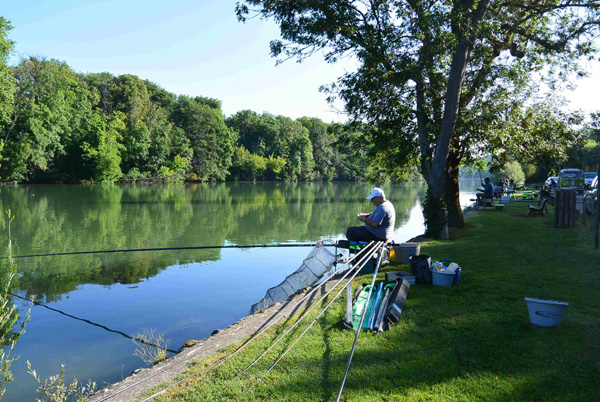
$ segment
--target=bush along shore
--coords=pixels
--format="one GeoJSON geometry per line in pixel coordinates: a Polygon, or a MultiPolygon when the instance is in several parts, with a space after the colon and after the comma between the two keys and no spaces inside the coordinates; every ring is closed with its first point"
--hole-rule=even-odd
{"type": "MultiPolygon", "coordinates": [[[[485,210],[468,217],[466,228],[452,232],[452,240],[422,242],[421,252],[436,260],[450,258],[462,267],[461,283],[450,287],[436,287],[420,284],[412,286],[400,322],[382,335],[361,333],[341,400],[404,401],[432,400],[489,401],[527,400],[576,401],[597,401],[600,370],[600,273],[598,266],[600,251],[593,248],[594,234],[587,222],[570,229],[554,228],[552,216],[528,218],[527,202],[512,202],[503,211],[485,210]],[[541,328],[530,324],[525,296],[569,302],[562,325],[550,328],[541,328]]],[[[345,309],[345,298],[341,296],[269,374],[263,375],[313,320],[307,319],[297,327],[263,359],[249,369],[244,370],[291,325],[275,327],[243,351],[207,375],[198,375],[154,399],[165,401],[214,400],[275,400],[300,401],[335,400],[355,334],[340,325],[345,309]]],[[[196,372],[235,350],[235,346],[211,358],[193,363],[182,377],[196,372]]],[[[371,280],[368,275],[355,278],[354,288],[371,280]]],[[[408,270],[408,266],[391,266],[384,270],[408,270]]],[[[149,396],[167,386],[148,391],[149,396]]]]}

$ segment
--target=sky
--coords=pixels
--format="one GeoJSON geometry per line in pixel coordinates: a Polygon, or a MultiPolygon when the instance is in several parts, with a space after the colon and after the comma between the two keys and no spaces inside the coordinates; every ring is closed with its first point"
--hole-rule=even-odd
{"type": "MultiPolygon", "coordinates": [[[[0,0],[0,15],[11,21],[13,28],[8,37],[16,43],[10,64],[15,64],[24,56],[38,56],[64,61],[77,72],[108,72],[114,75],[131,74],[149,80],[178,95],[203,96],[221,100],[224,114],[228,116],[245,109],[297,118],[304,116],[318,117],[327,122],[345,122],[346,116],[339,112],[344,107],[340,102],[335,105],[337,112],[326,101],[326,94],[319,92],[319,86],[331,83],[345,72],[355,70],[354,60],[347,60],[334,64],[325,63],[319,53],[300,64],[290,60],[276,66],[275,60],[269,55],[269,41],[279,38],[279,30],[274,22],[254,19],[244,23],[238,22],[234,13],[236,0],[0,0]]],[[[600,88],[600,63],[589,64],[591,77],[578,81],[578,90],[567,95],[572,107],[591,111],[600,110],[596,101],[600,88]]]]}

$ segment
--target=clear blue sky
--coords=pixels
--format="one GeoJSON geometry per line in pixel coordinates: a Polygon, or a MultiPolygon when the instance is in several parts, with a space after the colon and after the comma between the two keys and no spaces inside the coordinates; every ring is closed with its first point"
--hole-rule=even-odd
{"type": "MultiPolygon", "coordinates": [[[[277,67],[269,54],[269,41],[278,37],[279,32],[274,22],[255,19],[244,24],[237,22],[234,11],[236,0],[0,0],[0,14],[12,22],[13,28],[8,37],[16,41],[14,63],[21,57],[32,55],[57,59],[65,62],[77,72],[109,72],[115,75],[132,74],[151,81],[173,93],[216,98],[222,101],[224,114],[230,115],[240,110],[250,109],[260,113],[266,111],[291,117],[313,116],[328,121],[345,121],[345,117],[330,111],[324,95],[318,91],[319,86],[333,81],[345,71],[353,69],[352,61],[331,65],[323,62],[320,53],[300,65],[291,60],[277,67]]],[[[574,107],[600,111],[596,98],[600,90],[600,66],[593,63],[592,77],[579,82],[579,89],[568,96],[574,107]]]]}

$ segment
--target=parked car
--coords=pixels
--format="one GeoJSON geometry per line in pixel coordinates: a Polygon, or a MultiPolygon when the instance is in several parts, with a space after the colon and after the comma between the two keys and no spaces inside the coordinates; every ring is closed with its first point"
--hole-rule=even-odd
{"type": "Polygon", "coordinates": [[[562,190],[580,190],[581,193],[583,193],[585,183],[584,174],[580,169],[574,169],[564,169],[559,172],[558,188],[562,190]]]}
{"type": "Polygon", "coordinates": [[[584,193],[583,204],[583,209],[586,214],[591,215],[595,215],[597,210],[598,190],[598,177],[597,175],[591,184],[590,189],[584,193]]]}
{"type": "Polygon", "coordinates": [[[597,172],[585,172],[584,174],[585,184],[585,188],[590,188],[592,184],[592,183],[597,176],[597,172]]]}

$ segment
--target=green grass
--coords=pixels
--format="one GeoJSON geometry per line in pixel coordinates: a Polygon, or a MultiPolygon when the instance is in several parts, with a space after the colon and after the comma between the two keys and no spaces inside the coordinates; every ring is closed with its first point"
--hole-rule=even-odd
{"type": "MultiPolygon", "coordinates": [[[[552,216],[530,218],[525,203],[510,203],[501,211],[489,210],[481,211],[468,219],[466,229],[454,231],[450,241],[433,241],[422,244],[421,253],[431,255],[434,260],[450,258],[462,267],[461,284],[448,288],[419,285],[411,287],[402,320],[389,331],[380,336],[369,333],[361,333],[342,399],[356,401],[595,401],[600,393],[600,250],[593,250],[593,231],[581,225],[573,229],[554,228],[552,216]],[[569,302],[562,325],[554,328],[538,328],[530,324],[524,297],[535,297],[569,302]]],[[[247,393],[254,383],[303,330],[308,323],[299,325],[289,338],[246,374],[234,378],[242,370],[291,324],[291,320],[270,333],[206,377],[196,379],[176,388],[160,400],[167,401],[242,400],[311,401],[335,400],[355,333],[341,328],[339,324],[345,309],[345,299],[341,297],[272,372],[247,393]]],[[[214,360],[200,361],[190,368],[190,374],[214,360]]],[[[370,282],[371,277],[360,277],[354,284],[370,282]]]]}

